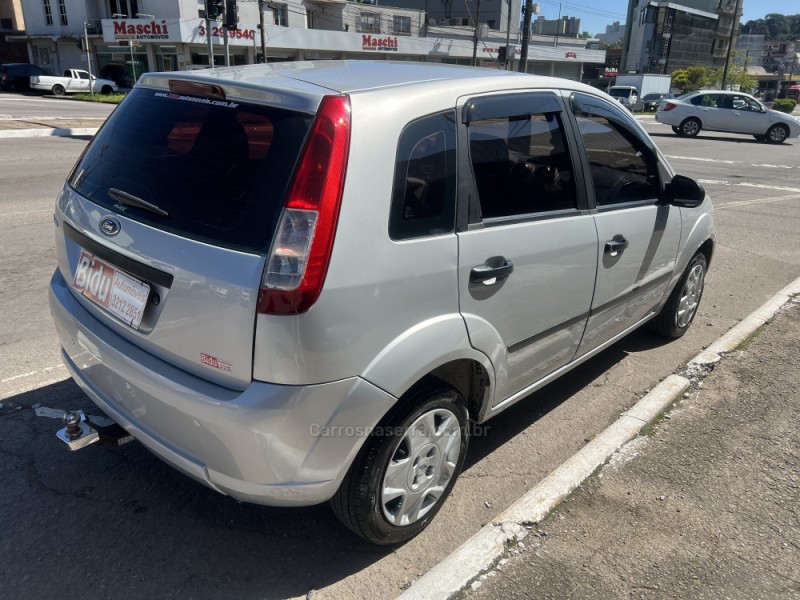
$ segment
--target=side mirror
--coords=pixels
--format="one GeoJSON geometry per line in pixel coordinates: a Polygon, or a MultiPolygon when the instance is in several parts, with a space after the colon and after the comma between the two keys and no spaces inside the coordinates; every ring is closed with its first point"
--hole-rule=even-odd
{"type": "Polygon", "coordinates": [[[699,206],[704,200],[706,196],[705,190],[701,184],[688,177],[680,175],[675,175],[667,187],[667,191],[671,204],[682,207],[693,208],[699,206]]]}

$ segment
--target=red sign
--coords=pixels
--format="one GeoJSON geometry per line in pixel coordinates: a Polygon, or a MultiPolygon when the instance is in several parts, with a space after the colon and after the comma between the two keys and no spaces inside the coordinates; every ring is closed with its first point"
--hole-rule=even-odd
{"type": "Polygon", "coordinates": [[[366,51],[396,52],[398,49],[398,37],[392,37],[380,38],[370,35],[362,35],[362,49],[366,51]]]}
{"type": "Polygon", "coordinates": [[[577,53],[572,51],[569,51],[565,52],[565,58],[571,58],[576,59],[577,57],[577,53]]]}

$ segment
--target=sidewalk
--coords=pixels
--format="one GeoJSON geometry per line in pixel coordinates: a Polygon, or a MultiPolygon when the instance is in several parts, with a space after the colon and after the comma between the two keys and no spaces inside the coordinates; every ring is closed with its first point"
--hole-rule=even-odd
{"type": "Polygon", "coordinates": [[[461,596],[473,599],[516,598],[783,598],[800,598],[800,428],[797,417],[800,406],[800,305],[796,300],[786,305],[773,319],[738,350],[726,356],[703,381],[691,387],[670,413],[643,435],[621,449],[604,468],[586,482],[518,544],[507,544],[506,554],[494,569],[478,578],[461,596]]]}
{"type": "Polygon", "coordinates": [[[87,118],[75,119],[55,117],[44,117],[33,119],[0,119],[0,138],[20,138],[58,136],[64,137],[79,136],[93,136],[106,118],[87,118]]]}

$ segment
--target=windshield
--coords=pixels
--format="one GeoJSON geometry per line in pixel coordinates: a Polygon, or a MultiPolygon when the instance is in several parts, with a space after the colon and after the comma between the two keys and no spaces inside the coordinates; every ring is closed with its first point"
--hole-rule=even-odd
{"type": "Polygon", "coordinates": [[[139,88],[132,91],[90,144],[70,177],[69,184],[80,194],[108,210],[177,234],[236,249],[261,250],[270,242],[293,170],[312,117],[287,110],[139,88]]]}

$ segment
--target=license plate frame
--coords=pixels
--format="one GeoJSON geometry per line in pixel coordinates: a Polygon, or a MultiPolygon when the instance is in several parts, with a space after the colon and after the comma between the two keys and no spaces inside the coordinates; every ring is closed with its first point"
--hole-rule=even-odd
{"type": "Polygon", "coordinates": [[[135,330],[140,328],[150,290],[150,284],[122,270],[82,248],[73,276],[72,285],[73,289],[110,314],[135,330]]]}

